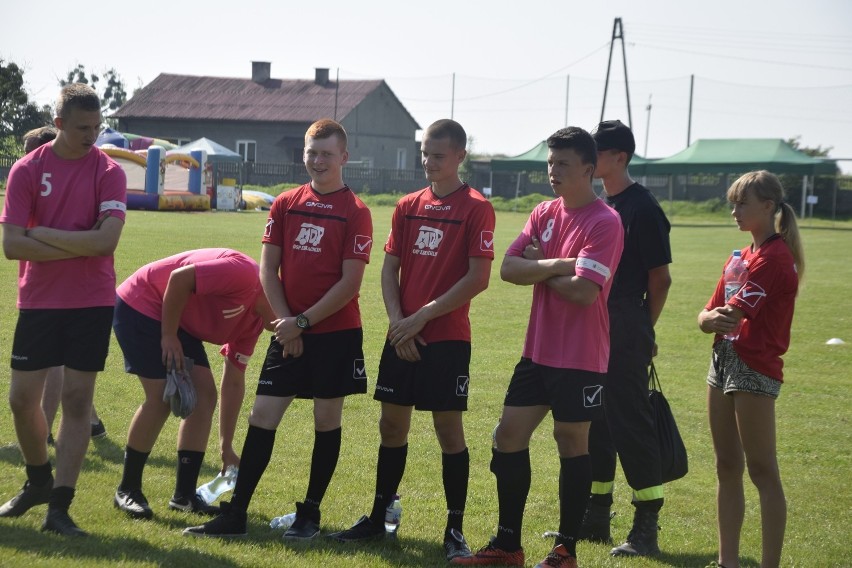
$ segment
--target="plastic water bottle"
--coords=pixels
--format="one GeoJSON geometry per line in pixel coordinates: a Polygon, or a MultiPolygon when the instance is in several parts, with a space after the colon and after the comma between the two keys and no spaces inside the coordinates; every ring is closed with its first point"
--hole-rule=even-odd
{"type": "Polygon", "coordinates": [[[386,510],[385,519],[385,524],[386,536],[395,538],[401,521],[402,513],[402,507],[399,495],[395,495],[392,501],[386,510]]]}
{"type": "Polygon", "coordinates": [[[226,492],[234,490],[238,473],[238,468],[232,464],[226,470],[224,474],[220,473],[211,481],[197,488],[197,495],[209,505],[213,504],[220,496],[226,492]]]}
{"type": "MultiPolygon", "coordinates": [[[[748,274],[747,269],[742,259],[740,250],[734,250],[731,259],[726,266],[724,273],[725,301],[728,302],[733,298],[746,282],[748,274]]],[[[734,340],[738,338],[743,322],[742,318],[735,329],[724,336],[725,339],[734,340]]]]}
{"type": "Polygon", "coordinates": [[[285,515],[273,518],[270,522],[270,528],[275,529],[286,530],[290,528],[294,522],[296,517],[296,513],[294,512],[285,515]]]}

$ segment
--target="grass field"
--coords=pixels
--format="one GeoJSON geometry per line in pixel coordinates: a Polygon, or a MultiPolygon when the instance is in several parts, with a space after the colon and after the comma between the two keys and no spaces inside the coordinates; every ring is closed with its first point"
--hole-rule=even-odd
{"type": "MultiPolygon", "coordinates": [[[[248,538],[234,542],[184,538],[179,531],[199,518],[166,509],[174,484],[176,420],[170,418],[145,469],[144,488],[156,515],[152,521],[133,521],[113,509],[112,496],[120,477],[128,423],[143,394],[136,378],[124,373],[119,348],[113,343],[106,371],[99,376],[95,402],[108,430],[108,437],[91,444],[71,514],[93,536],[71,541],[39,532],[45,508],[0,522],[0,566],[369,566],[445,566],[441,546],[444,512],[439,450],[428,415],[414,415],[407,470],[400,489],[404,512],[398,540],[349,547],[323,539],[301,546],[284,543],[268,526],[269,518],[292,511],[294,502],[304,497],[313,435],[310,403],[296,401],[279,428],[273,458],[251,504],[248,538]]],[[[850,299],[852,232],[848,223],[825,228],[816,225],[803,229],[809,270],[798,300],[784,385],[777,407],[780,463],[790,508],[783,566],[852,566],[850,515],[852,493],[847,485],[852,451],[849,370],[852,359],[852,303],[850,299]],[[846,345],[824,345],[832,337],[844,338],[846,345]]],[[[677,215],[672,233],[674,285],[658,327],[658,371],[690,452],[690,475],[667,486],[659,539],[663,555],[655,559],[611,559],[606,545],[579,544],[581,566],[669,566],[702,567],[715,558],[715,476],[705,408],[705,377],[712,339],[698,331],[694,318],[711,293],[726,255],[749,240],[722,216],[703,217],[693,224],[688,216],[677,215]]],[[[494,477],[489,471],[490,435],[500,411],[505,386],[522,347],[531,291],[499,281],[499,259],[494,265],[490,288],[474,301],[471,313],[474,334],[470,410],[465,418],[472,463],[465,533],[473,548],[482,545],[494,531],[497,518],[494,477]]],[[[168,213],[131,211],[115,260],[119,282],[146,262],[186,249],[226,245],[258,258],[265,213],[168,213]]],[[[379,406],[369,395],[349,398],[344,413],[343,446],[339,466],[323,506],[323,532],[345,528],[369,510],[374,483],[379,406]]],[[[528,566],[540,561],[551,546],[540,534],[557,528],[557,504],[554,498],[559,463],[547,420],[532,440],[533,479],[523,532],[528,566]]],[[[361,301],[371,389],[386,326],[379,286],[382,247],[376,247],[362,287],[361,301]]],[[[4,399],[8,390],[8,360],[14,326],[17,262],[0,262],[0,387],[4,399]]],[[[8,406],[4,400],[0,412],[0,501],[12,497],[25,479],[8,406]]],[[[743,566],[757,566],[760,558],[757,494],[749,484],[742,548],[743,566]]],[[[618,476],[613,530],[615,539],[625,538],[632,516],[628,488],[618,476]]],[[[524,224],[526,213],[498,213],[496,248],[499,257],[524,224]]],[[[241,448],[261,357],[255,356],[247,373],[247,396],[237,434],[237,448],[241,448]]],[[[389,229],[390,207],[378,206],[373,208],[376,240],[380,244],[389,229]]],[[[212,436],[201,481],[216,475],[216,435],[212,436]]],[[[211,346],[211,361],[220,358],[211,346]]]]}

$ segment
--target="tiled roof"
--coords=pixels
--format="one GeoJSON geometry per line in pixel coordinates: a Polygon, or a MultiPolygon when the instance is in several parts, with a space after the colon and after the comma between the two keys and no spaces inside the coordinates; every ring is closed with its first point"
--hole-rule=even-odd
{"type": "Polygon", "coordinates": [[[138,92],[111,116],[119,118],[142,118],[284,122],[310,122],[320,117],[332,117],[335,111],[335,93],[338,119],[342,119],[369,95],[383,84],[382,80],[358,80],[340,81],[338,93],[333,79],[322,85],[312,80],[291,80],[269,79],[259,84],[250,79],[161,74],[138,92]]]}

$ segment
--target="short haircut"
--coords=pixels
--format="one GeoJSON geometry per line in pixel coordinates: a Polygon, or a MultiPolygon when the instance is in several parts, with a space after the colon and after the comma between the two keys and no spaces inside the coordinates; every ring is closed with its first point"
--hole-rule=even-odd
{"type": "Polygon", "coordinates": [[[463,127],[456,121],[449,119],[441,119],[431,124],[426,130],[424,135],[434,139],[438,139],[449,138],[451,145],[457,149],[466,150],[467,142],[467,136],[463,127]]]}
{"type": "Polygon", "coordinates": [[[326,139],[336,135],[342,143],[344,151],[347,148],[348,142],[347,134],[343,126],[339,123],[330,119],[320,119],[312,124],[305,133],[305,143],[307,146],[308,138],[322,139],[326,139]]]}
{"type": "Polygon", "coordinates": [[[579,156],[583,164],[590,164],[596,167],[597,163],[597,147],[593,138],[588,132],[578,127],[566,127],[557,131],[549,137],[546,142],[549,149],[571,149],[579,156]]]}
{"type": "Polygon", "coordinates": [[[96,92],[90,86],[80,83],[72,83],[63,87],[56,104],[56,116],[62,118],[66,118],[72,108],[76,108],[86,111],[101,112],[101,102],[96,92]]]}
{"type": "Polygon", "coordinates": [[[45,126],[33,129],[24,134],[23,141],[24,149],[27,153],[56,138],[57,134],[57,130],[51,126],[45,126]]]}

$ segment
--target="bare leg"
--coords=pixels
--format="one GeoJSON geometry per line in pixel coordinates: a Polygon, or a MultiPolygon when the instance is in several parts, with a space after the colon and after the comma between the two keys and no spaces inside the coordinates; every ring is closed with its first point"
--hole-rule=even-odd
{"type": "Polygon", "coordinates": [[[13,415],[15,428],[19,444],[26,465],[42,465],[48,462],[47,445],[47,424],[41,404],[47,369],[35,371],[20,371],[12,369],[9,396],[10,405],[13,415]]]}
{"type": "Polygon", "coordinates": [[[97,372],[84,372],[66,367],[62,388],[62,415],[56,443],[56,465],[55,487],[61,486],[75,488],[90,439],[91,427],[90,423],[91,409],[97,372]]]}
{"type": "Polygon", "coordinates": [[[716,459],[717,483],[717,527],[719,542],[719,563],[729,568],[737,568],[739,564],[738,553],[745,508],[743,488],[743,476],[745,464],[743,450],[740,440],[735,413],[734,397],[725,394],[719,389],[708,386],[708,415],[716,459]]]}
{"type": "Polygon", "coordinates": [[[762,539],[762,568],[774,568],[779,567],[786,523],[786,504],[776,455],[775,398],[749,393],[736,393],[734,397],[737,423],[750,477],[759,492],[761,509],[762,539]]]}
{"type": "Polygon", "coordinates": [[[46,418],[47,428],[49,434],[53,429],[53,424],[60,404],[64,369],[63,365],[49,368],[46,375],[43,393],[41,401],[41,405],[46,418]]]}

